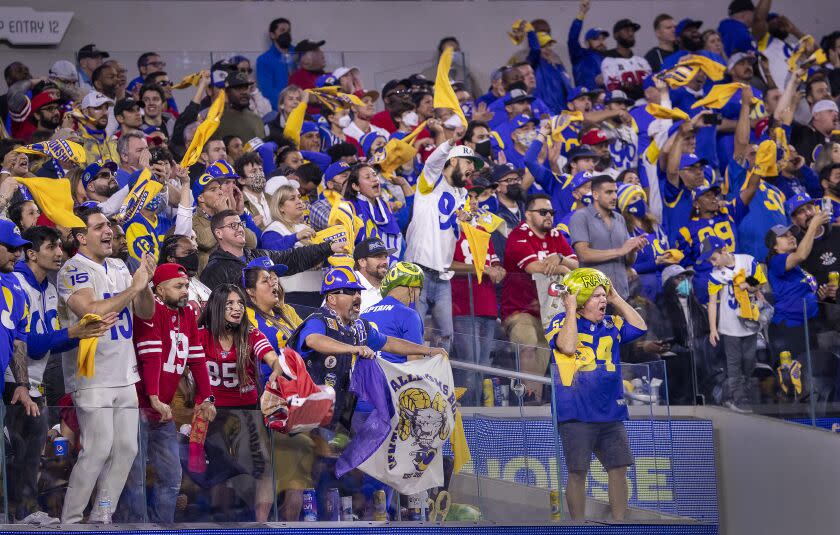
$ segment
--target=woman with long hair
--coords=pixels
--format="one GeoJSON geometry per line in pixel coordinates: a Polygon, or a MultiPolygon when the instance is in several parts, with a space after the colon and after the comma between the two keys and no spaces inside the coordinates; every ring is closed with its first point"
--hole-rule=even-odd
{"type": "Polygon", "coordinates": [[[648,243],[637,255],[633,268],[639,276],[639,283],[638,294],[653,302],[661,291],[661,273],[665,266],[675,262],[669,261],[670,253],[664,252],[669,248],[667,236],[657,221],[649,212],[646,194],[640,185],[630,184],[621,184],[618,189],[617,206],[624,218],[627,229],[631,237],[643,235],[647,237],[648,243]]]}
{"type": "Polygon", "coordinates": [[[273,503],[271,483],[272,475],[268,462],[267,436],[258,403],[258,387],[260,383],[256,361],[265,362],[272,371],[269,381],[282,373],[279,360],[271,344],[259,330],[252,327],[246,318],[246,296],[242,289],[231,284],[221,284],[213,290],[199,319],[199,338],[205,352],[210,380],[219,416],[209,425],[206,441],[218,447],[217,451],[235,451],[235,462],[244,467],[247,473],[235,478],[253,478],[257,484],[253,486],[245,482],[233,485],[234,490],[246,504],[255,504],[255,521],[266,522],[273,503]]]}

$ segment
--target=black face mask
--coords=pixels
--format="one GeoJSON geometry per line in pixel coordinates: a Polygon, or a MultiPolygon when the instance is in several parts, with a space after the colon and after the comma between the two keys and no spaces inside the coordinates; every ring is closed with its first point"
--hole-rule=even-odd
{"type": "Polygon", "coordinates": [[[521,185],[518,184],[508,185],[506,196],[514,200],[520,200],[523,195],[523,191],[521,185]]]}
{"type": "Polygon", "coordinates": [[[175,258],[176,263],[182,266],[187,272],[190,276],[194,276],[196,272],[197,274],[199,263],[199,256],[197,251],[193,251],[195,252],[190,253],[185,256],[175,258]]]}
{"type": "Polygon", "coordinates": [[[275,41],[278,47],[282,49],[288,49],[290,46],[292,41],[291,32],[286,32],[281,34],[277,37],[275,41]]]}
{"type": "Polygon", "coordinates": [[[492,155],[492,150],[491,143],[490,139],[488,139],[477,143],[476,142],[474,152],[479,155],[487,159],[490,159],[492,155]]]}

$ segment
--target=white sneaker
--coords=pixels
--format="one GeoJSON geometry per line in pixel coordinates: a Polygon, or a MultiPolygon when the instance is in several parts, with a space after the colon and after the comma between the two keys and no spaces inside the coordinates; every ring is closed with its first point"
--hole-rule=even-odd
{"type": "Polygon", "coordinates": [[[21,524],[28,524],[42,526],[46,526],[58,524],[61,522],[58,518],[50,517],[46,512],[40,511],[36,512],[32,513],[20,521],[18,522],[21,524]]]}

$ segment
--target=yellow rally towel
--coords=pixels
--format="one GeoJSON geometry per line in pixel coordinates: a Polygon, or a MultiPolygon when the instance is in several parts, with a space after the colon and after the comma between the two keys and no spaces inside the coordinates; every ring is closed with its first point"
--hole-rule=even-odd
{"type": "Polygon", "coordinates": [[[569,136],[577,137],[577,131],[580,126],[573,123],[583,123],[583,113],[579,112],[565,111],[550,119],[551,133],[551,139],[556,142],[565,142],[569,136]]]}
{"type": "Polygon", "coordinates": [[[197,162],[204,146],[219,126],[221,117],[225,106],[225,91],[220,91],[208,110],[206,118],[197,128],[192,140],[183,157],[180,164],[183,167],[188,168],[197,162]]]}
{"type": "Polygon", "coordinates": [[[45,215],[58,226],[69,228],[77,228],[85,226],[84,222],[73,213],[73,204],[70,181],[66,179],[57,179],[36,177],[32,178],[14,177],[17,181],[27,187],[36,203],[45,215]]]}
{"type": "MultiPolygon", "coordinates": [[[[471,461],[471,453],[466,439],[461,412],[456,407],[455,419],[453,431],[450,437],[450,444],[452,448],[454,456],[454,464],[453,473],[458,474],[462,467],[471,461]]],[[[456,400],[460,399],[467,390],[467,388],[461,387],[455,387],[455,394],[456,400]]]]}
{"type": "Polygon", "coordinates": [[[134,185],[131,189],[115,217],[116,221],[125,222],[131,219],[135,214],[158,194],[163,189],[163,184],[153,179],[149,168],[144,168],[134,185]]]}
{"type": "Polygon", "coordinates": [[[670,261],[667,263],[680,263],[684,258],[684,254],[681,250],[677,249],[668,249],[663,251],[663,257],[666,253],[670,255],[670,261]]]}
{"type": "Polygon", "coordinates": [[[523,19],[516,19],[513,23],[510,30],[507,34],[511,41],[513,45],[518,46],[525,40],[525,36],[528,31],[532,31],[534,29],[530,22],[527,22],[523,19]],[[524,23],[524,33],[520,35],[517,32],[524,23]]]}
{"type": "Polygon", "coordinates": [[[700,54],[690,54],[683,57],[677,64],[680,65],[694,66],[698,67],[713,81],[718,82],[722,80],[726,72],[726,67],[720,63],[700,54]]]}
{"type": "Polygon", "coordinates": [[[804,35],[799,41],[788,59],[787,63],[789,71],[792,72],[796,71],[799,66],[800,59],[802,58],[808,48],[814,45],[814,38],[810,35],[804,35]]]}
{"type": "Polygon", "coordinates": [[[301,101],[289,115],[287,118],[283,134],[286,137],[294,141],[296,145],[300,146],[300,133],[304,121],[308,99],[304,98],[309,94],[305,90],[304,97],[301,101]]]}
{"type": "Polygon", "coordinates": [[[764,177],[771,177],[778,176],[779,172],[777,162],[777,146],[774,141],[769,139],[762,142],[758,148],[755,159],[755,172],[764,177]]]}
{"type": "Polygon", "coordinates": [[[674,89],[685,85],[690,82],[699,71],[700,69],[699,65],[678,65],[660,74],[661,79],[665,81],[671,89],[674,89]]]}
{"type": "Polygon", "coordinates": [[[788,159],[790,156],[790,148],[788,144],[786,135],[784,130],[780,127],[773,128],[772,137],[775,141],[778,147],[782,149],[784,157],[784,159],[788,159]]]}
{"type": "Polygon", "coordinates": [[[674,108],[666,108],[658,104],[652,103],[648,103],[645,109],[646,111],[656,118],[661,119],[682,120],[686,121],[690,120],[689,115],[682,110],[674,108]]]}
{"type": "Polygon", "coordinates": [[[414,158],[417,152],[413,144],[418,135],[424,130],[427,122],[423,121],[409,134],[404,139],[391,138],[382,149],[373,156],[372,163],[379,166],[383,177],[390,180],[394,175],[397,169],[414,158]]]}
{"type": "Polygon", "coordinates": [[[740,270],[733,276],[733,292],[735,299],[739,306],[739,317],[750,320],[757,321],[759,317],[759,311],[757,305],[752,302],[748,291],[740,289],[740,284],[746,282],[746,276],[744,270],[740,270]]]}
{"type": "Polygon", "coordinates": [[[200,81],[202,76],[202,72],[197,72],[186,76],[176,84],[172,86],[172,89],[183,89],[192,86],[197,86],[200,81]]]}
{"type": "MultiPolygon", "coordinates": [[[[95,354],[98,342],[98,338],[86,338],[80,340],[77,359],[78,374],[83,377],[93,377],[95,370],[95,354]]],[[[101,317],[95,314],[85,314],[79,322],[82,325],[86,325],[92,322],[101,320],[101,317]]]]}
{"type": "Polygon", "coordinates": [[[310,240],[311,244],[330,243],[343,240],[349,241],[345,228],[341,225],[334,225],[317,232],[310,240]]]}
{"type": "MultiPolygon", "coordinates": [[[[736,83],[721,84],[715,85],[704,98],[697,101],[692,105],[692,109],[703,107],[715,109],[719,109],[726,105],[735,93],[741,89],[747,87],[745,84],[734,82],[736,83]]],[[[752,102],[756,104],[762,101],[754,96],[752,102]]]]}
{"type": "Polygon", "coordinates": [[[355,95],[341,92],[339,86],[328,86],[326,87],[309,89],[307,92],[315,96],[324,104],[333,109],[348,108],[352,106],[364,106],[365,104],[355,95]]]}
{"type": "Polygon", "coordinates": [[[490,237],[489,233],[475,227],[468,222],[460,221],[459,225],[465,235],[475,268],[478,283],[481,284],[489,247],[490,237]]]}
{"type": "Polygon", "coordinates": [[[71,162],[81,166],[85,165],[87,157],[84,147],[75,142],[63,139],[57,139],[18,147],[14,150],[21,153],[37,155],[50,157],[65,163],[71,162]]]}
{"type": "Polygon", "coordinates": [[[446,108],[451,110],[461,119],[464,129],[468,122],[461,108],[460,104],[450,83],[449,74],[452,60],[453,48],[450,46],[445,49],[441,55],[437,68],[437,73],[434,86],[434,99],[433,104],[435,108],[446,108]]]}

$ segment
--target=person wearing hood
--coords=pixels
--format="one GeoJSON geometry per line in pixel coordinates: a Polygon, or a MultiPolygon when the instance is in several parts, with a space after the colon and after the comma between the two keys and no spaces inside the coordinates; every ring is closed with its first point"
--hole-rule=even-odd
{"type": "Polygon", "coordinates": [[[277,110],[278,97],[280,93],[288,84],[289,75],[296,68],[295,55],[295,48],[292,44],[291,23],[288,19],[280,17],[271,21],[268,31],[268,36],[272,44],[266,51],[257,58],[256,65],[256,73],[257,85],[260,91],[271,104],[273,109],[277,110]]]}

